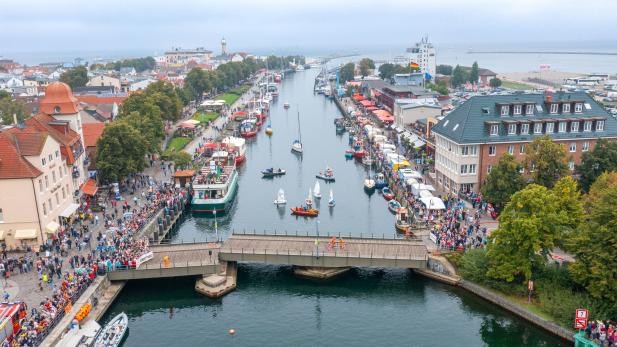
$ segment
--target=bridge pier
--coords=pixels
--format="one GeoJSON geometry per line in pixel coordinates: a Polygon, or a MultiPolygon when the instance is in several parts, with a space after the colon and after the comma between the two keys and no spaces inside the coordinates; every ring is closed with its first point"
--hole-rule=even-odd
{"type": "Polygon", "coordinates": [[[197,280],[195,284],[195,290],[201,294],[213,298],[219,298],[232,291],[235,290],[237,282],[237,262],[221,262],[221,267],[226,268],[218,274],[205,275],[200,279],[197,280]]]}
{"type": "Polygon", "coordinates": [[[293,269],[295,275],[306,278],[310,279],[323,280],[328,280],[342,275],[349,271],[351,267],[314,267],[298,266],[294,266],[293,269]]]}

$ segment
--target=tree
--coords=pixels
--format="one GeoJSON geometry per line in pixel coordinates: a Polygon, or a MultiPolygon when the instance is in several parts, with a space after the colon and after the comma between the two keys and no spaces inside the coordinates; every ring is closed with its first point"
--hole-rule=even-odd
{"type": "Polygon", "coordinates": [[[489,81],[489,85],[493,88],[497,88],[501,86],[502,84],[502,83],[501,79],[497,78],[493,78],[489,81]]]}
{"type": "Polygon", "coordinates": [[[601,184],[594,183],[589,190],[594,193],[596,198],[590,211],[589,220],[581,224],[572,243],[576,261],[568,266],[574,280],[585,287],[593,297],[610,301],[613,306],[617,306],[617,258],[614,253],[617,248],[617,210],[614,205],[617,200],[617,173],[604,173],[598,179],[601,184]],[[609,181],[613,184],[606,185],[609,181]]]}
{"type": "Polygon", "coordinates": [[[435,84],[433,83],[427,83],[427,88],[428,88],[441,94],[442,95],[448,95],[449,93],[449,91],[445,81],[440,81],[435,84]]]}
{"type": "Polygon", "coordinates": [[[355,64],[350,62],[342,66],[339,73],[340,75],[339,77],[342,83],[349,81],[353,81],[354,80],[355,70],[355,64]]]}
{"type": "Polygon", "coordinates": [[[151,103],[149,103],[150,111],[143,113],[135,111],[128,114],[121,114],[120,120],[123,120],[132,127],[140,132],[144,139],[147,153],[155,153],[160,151],[160,144],[165,136],[164,127],[159,108],[151,103]]]}
{"type": "Polygon", "coordinates": [[[158,81],[151,84],[146,88],[145,93],[147,96],[151,97],[154,102],[159,108],[163,119],[175,121],[181,118],[182,112],[182,103],[177,93],[173,84],[162,81],[158,81]]]}
{"type": "Polygon", "coordinates": [[[363,77],[365,77],[369,75],[369,70],[374,69],[375,69],[375,65],[373,60],[369,58],[362,58],[364,59],[360,60],[359,65],[360,72],[363,77]]]}
{"type": "Polygon", "coordinates": [[[516,161],[512,155],[505,153],[500,159],[498,165],[492,168],[492,169],[486,180],[486,182],[482,187],[482,197],[499,208],[503,208],[509,201],[512,195],[525,187],[526,181],[520,172],[522,165],[516,161]]]}
{"type": "Polygon", "coordinates": [[[511,282],[517,279],[531,280],[534,268],[545,265],[549,252],[554,246],[558,236],[559,217],[557,213],[557,204],[552,193],[548,188],[535,184],[531,184],[514,194],[499,217],[499,227],[492,232],[487,248],[487,254],[490,264],[487,276],[511,282]]]}
{"type": "Polygon", "coordinates": [[[584,152],[582,156],[582,160],[580,165],[576,167],[576,171],[580,175],[579,180],[584,191],[588,191],[595,180],[605,171],[617,171],[617,142],[612,142],[605,139],[599,139],[594,147],[591,151],[584,152]]]}
{"type": "Polygon", "coordinates": [[[580,192],[576,180],[570,176],[565,176],[556,182],[552,190],[557,209],[558,217],[560,222],[558,231],[560,236],[556,241],[556,245],[560,247],[567,248],[570,243],[569,241],[574,235],[584,216],[584,211],[580,192]]]}
{"type": "Polygon", "coordinates": [[[394,75],[395,71],[395,65],[390,63],[384,63],[386,64],[381,64],[378,69],[378,73],[381,79],[385,79],[383,80],[389,79],[394,75]]]}
{"type": "Polygon", "coordinates": [[[192,156],[184,151],[180,151],[173,154],[173,158],[174,164],[176,168],[181,168],[186,166],[190,164],[192,160],[192,156]]]}
{"type": "Polygon", "coordinates": [[[97,147],[96,160],[97,170],[102,181],[108,183],[116,182],[125,178],[130,174],[140,172],[145,168],[146,141],[140,132],[131,126],[125,121],[120,120],[112,123],[104,128],[103,133],[97,142],[97,147]]]}
{"type": "Polygon", "coordinates": [[[468,73],[462,68],[458,65],[453,69],[453,71],[451,81],[451,83],[453,87],[457,87],[467,82],[469,78],[468,77],[468,73]]]}
{"type": "Polygon", "coordinates": [[[81,87],[86,85],[88,81],[87,70],[85,66],[79,66],[72,69],[68,70],[61,74],[60,81],[65,83],[69,85],[72,89],[76,87],[81,87]]]}
{"type": "Polygon", "coordinates": [[[479,70],[478,63],[476,62],[474,62],[471,68],[469,75],[469,82],[473,84],[476,83],[478,83],[479,75],[479,70]]]}
{"type": "Polygon", "coordinates": [[[18,123],[22,122],[26,119],[27,115],[24,101],[18,100],[13,100],[10,94],[9,94],[4,91],[0,91],[0,110],[0,123],[7,125],[14,123],[14,116],[16,117],[18,123]]]}
{"type": "Polygon", "coordinates": [[[566,158],[567,157],[565,148],[560,144],[555,143],[548,135],[536,138],[533,142],[526,146],[526,151],[525,166],[530,173],[535,183],[551,188],[557,180],[566,174],[568,169],[566,158]]]}
{"type": "Polygon", "coordinates": [[[436,73],[438,74],[447,75],[452,75],[453,69],[454,68],[450,65],[446,65],[442,64],[441,65],[437,65],[436,69],[436,73]]]}

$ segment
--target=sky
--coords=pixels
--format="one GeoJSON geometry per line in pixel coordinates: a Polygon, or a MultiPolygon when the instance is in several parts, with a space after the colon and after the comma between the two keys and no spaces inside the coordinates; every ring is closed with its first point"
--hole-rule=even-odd
{"type": "Polygon", "coordinates": [[[260,54],[277,53],[338,52],[399,49],[403,50],[427,34],[434,45],[476,45],[499,48],[513,46],[540,45],[551,41],[566,47],[571,44],[577,48],[587,45],[597,45],[601,48],[617,47],[614,29],[617,0],[422,0],[311,0],[174,0],[111,0],[101,1],[73,0],[2,0],[0,7],[0,56],[9,57],[18,53],[39,52],[161,52],[172,47],[205,47],[219,53],[221,37],[226,37],[229,51],[247,51],[260,54]]]}

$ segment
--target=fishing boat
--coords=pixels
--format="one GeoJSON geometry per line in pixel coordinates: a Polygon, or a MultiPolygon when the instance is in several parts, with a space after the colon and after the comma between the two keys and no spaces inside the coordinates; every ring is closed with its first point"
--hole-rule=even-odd
{"type": "Polygon", "coordinates": [[[248,138],[255,137],[257,134],[259,126],[257,124],[258,121],[257,118],[250,118],[241,122],[239,130],[240,130],[240,135],[245,138],[248,138]]]}
{"type": "Polygon", "coordinates": [[[262,178],[268,178],[285,175],[286,174],[286,170],[282,169],[279,168],[275,170],[274,168],[269,168],[261,171],[262,175],[262,178]]]}
{"type": "Polygon", "coordinates": [[[318,181],[316,181],[313,191],[313,196],[317,199],[321,199],[322,196],[320,190],[320,186],[318,181]]]}
{"type": "Polygon", "coordinates": [[[95,340],[93,346],[96,347],[115,347],[119,346],[126,335],[128,328],[128,318],[126,314],[122,312],[115,317],[100,331],[95,340]]]}
{"type": "Polygon", "coordinates": [[[389,201],[388,202],[388,209],[393,213],[397,213],[400,208],[401,208],[401,204],[397,201],[393,199],[389,201]]]}
{"type": "Polygon", "coordinates": [[[387,187],[385,187],[381,189],[384,199],[388,201],[393,199],[395,196],[391,189],[387,187]]]}
{"type": "Polygon", "coordinates": [[[375,191],[375,180],[373,179],[369,176],[364,181],[364,187],[365,191],[371,194],[375,191]]]}
{"type": "Polygon", "coordinates": [[[310,207],[313,205],[313,198],[312,200],[313,195],[312,190],[313,189],[309,188],[309,192],[307,198],[305,200],[305,204],[310,207]]]}
{"type": "Polygon", "coordinates": [[[284,195],[284,191],[281,187],[278,192],[277,197],[274,201],[274,205],[275,203],[277,206],[281,205],[285,205],[287,201],[286,200],[284,195]]]}
{"type": "Polygon", "coordinates": [[[335,201],[333,193],[333,191],[331,188],[330,190],[328,204],[329,207],[334,207],[335,205],[335,201]]]}
{"type": "Polygon", "coordinates": [[[409,212],[407,208],[401,208],[403,207],[399,208],[396,215],[395,228],[396,231],[402,233],[409,234],[411,229],[411,225],[409,222],[409,212]]]}
{"type": "Polygon", "coordinates": [[[335,177],[333,171],[330,167],[326,167],[325,171],[321,171],[315,176],[319,179],[321,179],[327,182],[333,182],[335,181],[335,177]]]}
{"type": "Polygon", "coordinates": [[[382,189],[387,186],[388,186],[388,184],[386,180],[384,175],[382,173],[378,173],[376,176],[375,180],[376,182],[376,188],[378,189],[382,189]]]}
{"type": "Polygon", "coordinates": [[[192,182],[193,191],[191,205],[193,211],[197,212],[214,213],[225,212],[229,210],[233,203],[237,192],[238,184],[238,176],[235,164],[235,158],[229,156],[225,157],[221,155],[226,152],[219,153],[215,152],[216,156],[213,156],[209,162],[201,170],[192,182]]]}
{"type": "Polygon", "coordinates": [[[285,102],[283,106],[285,110],[286,109],[289,109],[290,108],[290,104],[287,102],[285,102]]]}
{"type": "Polygon", "coordinates": [[[303,153],[303,146],[301,140],[301,138],[300,115],[298,110],[298,139],[296,140],[292,143],[291,150],[297,153],[303,153]]]}
{"type": "Polygon", "coordinates": [[[244,162],[246,158],[245,154],[246,152],[246,140],[242,138],[234,137],[230,136],[223,139],[221,143],[226,144],[229,151],[233,152],[235,158],[236,166],[238,166],[244,162]]]}
{"type": "Polygon", "coordinates": [[[291,208],[292,214],[293,215],[303,216],[310,217],[314,217],[318,216],[319,212],[319,210],[307,207],[293,207],[295,208],[291,208]]]}

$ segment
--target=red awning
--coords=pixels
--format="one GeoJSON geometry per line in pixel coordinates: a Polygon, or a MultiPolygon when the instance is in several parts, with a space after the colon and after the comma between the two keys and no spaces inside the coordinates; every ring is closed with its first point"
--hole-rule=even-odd
{"type": "Polygon", "coordinates": [[[240,118],[245,117],[247,116],[247,112],[243,111],[237,111],[232,114],[232,116],[235,120],[235,118],[240,118]]]}
{"type": "Polygon", "coordinates": [[[389,122],[393,122],[394,120],[394,118],[391,113],[385,110],[375,110],[371,112],[382,122],[388,123],[389,122]]]}
{"type": "Polygon", "coordinates": [[[180,128],[187,129],[193,129],[197,126],[194,125],[196,124],[188,123],[185,122],[180,124],[180,128]]]}
{"type": "Polygon", "coordinates": [[[375,104],[374,102],[367,100],[363,100],[359,102],[361,103],[360,104],[365,107],[367,107],[374,106],[375,104]]]}
{"type": "Polygon", "coordinates": [[[353,97],[354,100],[357,101],[361,101],[365,99],[363,96],[364,95],[358,94],[354,94],[353,97]]]}
{"type": "Polygon", "coordinates": [[[218,143],[214,143],[210,142],[211,143],[207,143],[203,146],[205,147],[203,148],[214,149],[218,148],[219,144],[218,143]]]}
{"type": "Polygon", "coordinates": [[[96,195],[96,194],[98,190],[97,183],[94,179],[90,178],[86,182],[82,187],[82,192],[87,195],[92,196],[96,195]]]}
{"type": "Polygon", "coordinates": [[[374,106],[370,106],[365,108],[367,109],[365,110],[371,111],[378,110],[378,107],[374,106]]]}

